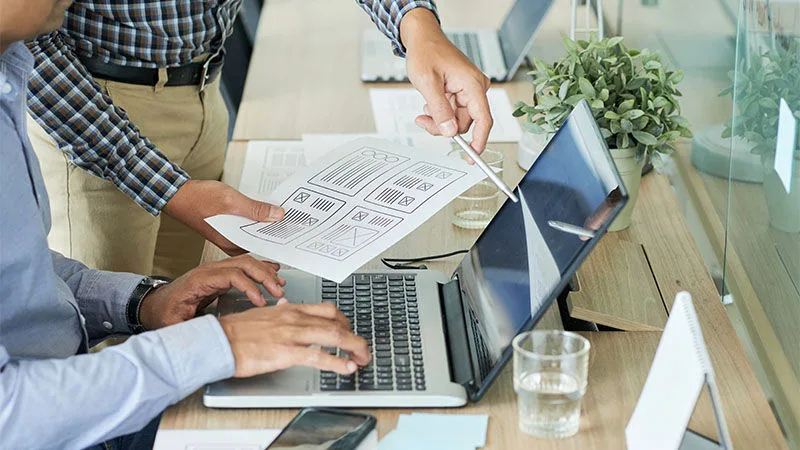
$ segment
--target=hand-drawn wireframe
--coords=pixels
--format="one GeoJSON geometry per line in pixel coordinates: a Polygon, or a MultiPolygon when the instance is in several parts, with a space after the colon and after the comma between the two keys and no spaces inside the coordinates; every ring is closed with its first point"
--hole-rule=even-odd
{"type": "Polygon", "coordinates": [[[285,244],[291,242],[296,238],[312,230],[329,219],[341,209],[345,202],[324,194],[301,188],[292,193],[281,205],[285,210],[285,216],[280,222],[256,222],[240,227],[244,232],[263,240],[280,244],[285,244]]]}
{"type": "Polygon", "coordinates": [[[383,150],[379,150],[365,146],[344,156],[310,179],[309,184],[325,188],[341,194],[353,197],[362,189],[388,171],[409,160],[408,157],[396,154],[383,150]]]}
{"type": "Polygon", "coordinates": [[[324,231],[297,246],[300,249],[341,261],[349,257],[403,221],[403,219],[392,215],[360,207],[355,207],[340,220],[324,231]]]}
{"type": "Polygon", "coordinates": [[[379,186],[365,198],[366,202],[406,213],[412,213],[424,203],[443,189],[467,173],[425,162],[419,162],[403,170],[379,186]]]}

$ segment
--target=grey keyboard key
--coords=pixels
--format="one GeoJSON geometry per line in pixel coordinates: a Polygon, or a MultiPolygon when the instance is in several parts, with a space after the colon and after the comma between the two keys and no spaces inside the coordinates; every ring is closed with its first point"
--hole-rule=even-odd
{"type": "Polygon", "coordinates": [[[359,384],[358,389],[364,391],[380,391],[391,390],[394,388],[390,385],[360,385],[359,384]]]}

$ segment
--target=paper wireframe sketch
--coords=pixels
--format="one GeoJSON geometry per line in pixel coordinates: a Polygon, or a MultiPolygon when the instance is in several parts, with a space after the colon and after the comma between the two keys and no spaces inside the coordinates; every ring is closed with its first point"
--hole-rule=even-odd
{"type": "Polygon", "coordinates": [[[264,199],[286,179],[300,168],[306,166],[303,143],[297,141],[250,141],[248,145],[238,190],[244,194],[255,199],[264,199]]]}
{"type": "Polygon", "coordinates": [[[312,164],[332,150],[351,141],[361,137],[370,137],[380,139],[385,139],[399,144],[424,150],[430,154],[441,156],[446,156],[449,151],[453,148],[449,139],[439,136],[433,136],[426,134],[402,135],[382,135],[375,133],[365,133],[363,134],[303,134],[302,139],[307,164],[312,164]]]}
{"type": "MultiPolygon", "coordinates": [[[[372,88],[370,92],[374,118],[377,132],[384,135],[410,135],[427,133],[424,129],[417,126],[414,121],[417,116],[423,113],[425,102],[421,94],[412,88],[372,88]]],[[[505,90],[498,88],[490,88],[487,93],[490,108],[494,122],[489,138],[489,142],[518,142],[521,136],[521,128],[517,119],[513,117],[512,105],[505,90]]]]}
{"type": "Polygon", "coordinates": [[[266,200],[282,206],[286,212],[284,219],[274,223],[255,222],[238,216],[220,215],[205,219],[209,224],[235,244],[253,253],[337,282],[343,281],[346,277],[416,228],[465,190],[486,177],[481,170],[457,158],[432,156],[421,150],[405,147],[384,140],[361,138],[338,148],[321,159],[317,164],[300,169],[269,196],[266,200]]]}

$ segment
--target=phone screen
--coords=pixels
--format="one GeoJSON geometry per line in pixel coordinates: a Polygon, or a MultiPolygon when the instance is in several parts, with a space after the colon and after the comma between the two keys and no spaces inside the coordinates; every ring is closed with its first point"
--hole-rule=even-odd
{"type": "Polygon", "coordinates": [[[305,409],[297,416],[267,449],[272,450],[351,450],[356,448],[360,442],[371,430],[374,424],[371,416],[343,411],[343,412],[321,409],[305,409]]]}

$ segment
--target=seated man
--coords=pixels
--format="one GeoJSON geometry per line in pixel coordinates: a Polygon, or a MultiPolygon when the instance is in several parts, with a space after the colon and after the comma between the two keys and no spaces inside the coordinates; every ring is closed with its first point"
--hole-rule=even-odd
{"type": "Polygon", "coordinates": [[[277,275],[278,265],[242,256],[202,266],[167,284],[134,274],[97,271],[49,250],[46,236],[50,227],[49,205],[39,165],[27,138],[25,115],[26,85],[34,60],[22,41],[59,26],[70,0],[0,0],[0,215],[0,429],[0,447],[78,449],[93,446],[108,448],[101,443],[115,438],[111,448],[151,448],[160,413],[206,383],[233,376],[246,377],[303,364],[348,375],[370,359],[367,342],[351,333],[346,318],[331,305],[292,305],[283,300],[277,306],[256,308],[219,319],[212,316],[194,316],[220,293],[234,287],[244,292],[257,307],[266,305],[258,286],[262,285],[274,296],[282,296],[285,282],[277,275]],[[113,334],[137,334],[124,343],[93,354],[86,353],[90,344],[113,334]],[[351,354],[350,360],[330,355],[310,345],[340,347],[351,354]]]}

